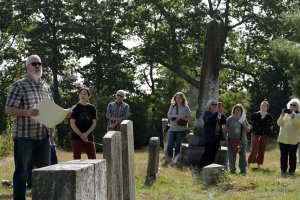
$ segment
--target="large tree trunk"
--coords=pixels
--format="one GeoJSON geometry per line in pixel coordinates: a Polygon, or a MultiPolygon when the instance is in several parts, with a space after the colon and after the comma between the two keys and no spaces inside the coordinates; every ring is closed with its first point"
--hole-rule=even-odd
{"type": "MultiPolygon", "coordinates": [[[[203,128],[203,115],[206,109],[206,105],[209,100],[213,99],[217,100],[219,97],[219,73],[221,61],[220,54],[220,47],[221,42],[220,31],[220,24],[215,21],[211,21],[207,26],[206,40],[205,43],[204,55],[201,72],[199,91],[198,99],[198,103],[196,113],[196,120],[194,128],[194,134],[196,134],[202,138],[203,128]]],[[[199,146],[203,146],[203,141],[201,138],[199,146]]]]}

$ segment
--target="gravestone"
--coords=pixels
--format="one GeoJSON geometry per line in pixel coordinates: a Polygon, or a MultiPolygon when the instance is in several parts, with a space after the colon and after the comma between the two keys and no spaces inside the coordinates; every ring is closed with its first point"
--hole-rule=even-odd
{"type": "Polygon", "coordinates": [[[106,159],[107,169],[107,195],[109,200],[123,200],[123,184],[122,163],[122,149],[121,132],[119,131],[108,131],[103,138],[103,158],[106,159]]]}
{"type": "Polygon", "coordinates": [[[32,170],[32,200],[71,200],[95,200],[95,189],[94,185],[95,181],[94,166],[93,164],[72,164],[62,163],[32,170]]]}
{"type": "Polygon", "coordinates": [[[151,177],[156,178],[158,173],[159,159],[160,141],[159,137],[151,137],[149,141],[149,147],[148,162],[147,173],[147,177],[151,177]]]}
{"type": "Polygon", "coordinates": [[[204,184],[209,185],[217,183],[224,174],[225,168],[223,165],[221,165],[213,163],[214,164],[211,164],[202,168],[203,178],[203,180],[204,184]]]}
{"type": "Polygon", "coordinates": [[[167,132],[164,132],[164,130],[167,124],[168,124],[168,120],[167,118],[163,118],[162,121],[162,127],[163,141],[164,154],[167,155],[167,132]]]}
{"type": "Polygon", "coordinates": [[[95,159],[92,159],[88,160],[73,160],[63,163],[64,164],[93,164],[94,166],[94,179],[95,195],[94,199],[97,200],[106,200],[107,198],[107,188],[106,161],[105,159],[101,159],[99,160],[95,159]]]}
{"type": "Polygon", "coordinates": [[[124,200],[135,200],[135,182],[134,161],[134,140],[133,125],[132,121],[128,120],[123,120],[120,127],[122,144],[122,170],[123,182],[123,192],[124,200]]]}

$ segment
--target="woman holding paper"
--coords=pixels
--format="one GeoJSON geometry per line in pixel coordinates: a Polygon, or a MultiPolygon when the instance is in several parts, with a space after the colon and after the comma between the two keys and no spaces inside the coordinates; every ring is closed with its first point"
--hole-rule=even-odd
{"type": "Polygon", "coordinates": [[[250,127],[246,118],[246,115],[245,110],[241,104],[237,104],[233,107],[232,111],[232,115],[228,117],[226,121],[226,125],[224,129],[225,135],[226,133],[226,138],[228,145],[228,156],[230,173],[235,173],[236,169],[235,163],[237,154],[239,154],[239,163],[240,173],[242,174],[246,174],[246,168],[247,164],[246,157],[246,143],[247,145],[246,133],[250,131],[250,127]]]}
{"type": "Polygon", "coordinates": [[[97,114],[95,106],[89,103],[89,100],[91,96],[89,89],[85,88],[81,88],[79,91],[79,101],[74,108],[70,118],[70,124],[72,129],[71,138],[71,144],[73,152],[73,159],[81,159],[81,153],[82,149],[84,149],[89,159],[96,159],[96,153],[94,141],[93,131],[96,126],[97,114]]]}

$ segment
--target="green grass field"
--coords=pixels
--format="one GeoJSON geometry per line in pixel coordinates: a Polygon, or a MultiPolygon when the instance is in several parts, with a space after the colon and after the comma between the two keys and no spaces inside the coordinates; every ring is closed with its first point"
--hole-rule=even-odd
{"type": "MultiPolygon", "coordinates": [[[[148,154],[148,150],[140,150],[135,152],[135,169],[136,191],[136,200],[186,200],[215,199],[238,200],[243,199],[247,200],[260,199],[284,199],[289,200],[300,199],[300,170],[297,170],[294,177],[282,177],[280,173],[279,160],[279,150],[276,142],[269,143],[265,158],[265,162],[261,170],[256,170],[248,169],[247,175],[232,175],[226,173],[220,182],[214,186],[206,187],[202,182],[201,172],[187,166],[177,165],[172,167],[165,165],[162,151],[160,156],[159,177],[154,181],[147,181],[145,178],[147,170],[148,154]]],[[[0,161],[0,180],[5,179],[11,180],[14,168],[14,164],[12,156],[0,161]]],[[[12,199],[12,188],[0,185],[0,199],[12,199]]],[[[72,159],[72,153],[64,151],[58,150],[59,163],[72,159]]],[[[27,196],[31,200],[31,191],[29,189],[27,196]]],[[[102,159],[102,154],[97,154],[98,159],[102,159]]],[[[86,159],[85,154],[82,159],[86,159]]]]}

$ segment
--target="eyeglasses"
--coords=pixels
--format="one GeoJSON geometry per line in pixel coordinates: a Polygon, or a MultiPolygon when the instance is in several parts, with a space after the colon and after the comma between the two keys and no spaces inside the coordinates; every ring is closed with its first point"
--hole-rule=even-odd
{"type": "Polygon", "coordinates": [[[123,96],[121,95],[116,95],[119,97],[123,98],[123,96]]]}
{"type": "Polygon", "coordinates": [[[31,65],[34,66],[38,66],[36,65],[42,66],[42,63],[40,62],[32,62],[31,65]]]}
{"type": "Polygon", "coordinates": [[[290,104],[290,106],[296,107],[298,105],[294,104],[290,104]]]}
{"type": "Polygon", "coordinates": [[[217,104],[216,103],[212,103],[211,106],[217,106],[217,104]]]}

